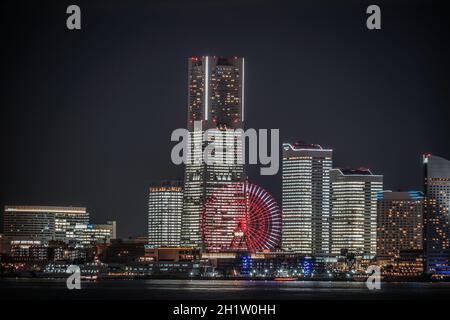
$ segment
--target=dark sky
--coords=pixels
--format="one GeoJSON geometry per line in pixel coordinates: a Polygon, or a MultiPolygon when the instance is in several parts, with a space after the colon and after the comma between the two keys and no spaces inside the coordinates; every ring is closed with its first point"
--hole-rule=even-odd
{"type": "MultiPolygon", "coordinates": [[[[223,1],[67,1],[54,1],[2,1],[1,16],[2,67],[1,78],[1,131],[0,204],[81,205],[88,207],[94,223],[117,219],[119,236],[145,234],[147,225],[147,187],[152,180],[183,177],[183,168],[172,165],[170,159],[170,133],[176,128],[185,127],[187,103],[187,57],[194,55],[237,55],[246,57],[246,128],[279,128],[282,141],[304,140],[334,148],[334,166],[354,167],[365,166],[385,176],[385,189],[421,189],[421,153],[429,152],[449,158],[449,56],[448,29],[450,18],[438,1],[343,1],[223,1]],[[365,8],[374,2],[382,8],[382,31],[368,31],[365,26],[365,8]],[[66,6],[77,3],[82,9],[82,31],[66,30],[66,6]]],[[[273,177],[259,176],[257,166],[248,169],[251,179],[266,188],[280,201],[281,188],[280,175],[273,177]]]]}

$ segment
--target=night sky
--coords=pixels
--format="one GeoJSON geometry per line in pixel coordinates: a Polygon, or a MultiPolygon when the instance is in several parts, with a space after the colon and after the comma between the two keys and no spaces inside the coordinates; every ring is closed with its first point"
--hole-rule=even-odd
{"type": "MultiPolygon", "coordinates": [[[[187,106],[187,58],[193,55],[246,56],[246,128],[280,128],[281,141],[304,140],[334,149],[334,165],[340,167],[370,167],[374,173],[384,175],[385,189],[421,189],[421,154],[427,151],[450,159],[449,126],[449,15],[438,1],[303,1],[195,1],[60,1],[2,1],[1,18],[1,129],[0,204],[71,205],[87,206],[94,224],[117,219],[119,237],[147,234],[147,187],[153,180],[183,178],[183,168],[172,165],[170,158],[170,134],[174,129],[186,126],[187,106]],[[382,31],[367,31],[365,10],[369,4],[379,4],[382,11],[382,31]],[[82,11],[82,31],[66,30],[66,6],[78,4],[82,11]]],[[[265,188],[281,202],[281,169],[277,177],[259,176],[259,167],[253,166],[247,169],[251,179],[265,188]]]]}

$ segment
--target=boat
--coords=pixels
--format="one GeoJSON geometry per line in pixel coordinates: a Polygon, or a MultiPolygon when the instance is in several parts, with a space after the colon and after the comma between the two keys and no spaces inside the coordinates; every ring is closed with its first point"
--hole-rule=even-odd
{"type": "Polygon", "coordinates": [[[295,277],[278,277],[274,278],[274,281],[295,281],[298,279],[295,277]]]}

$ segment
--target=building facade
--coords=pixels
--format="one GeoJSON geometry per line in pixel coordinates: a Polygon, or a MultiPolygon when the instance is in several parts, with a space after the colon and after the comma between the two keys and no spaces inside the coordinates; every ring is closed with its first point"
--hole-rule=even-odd
{"type": "Polygon", "coordinates": [[[14,262],[40,262],[48,260],[48,249],[47,245],[42,245],[41,241],[33,240],[13,240],[10,244],[10,255],[14,262]]]}
{"type": "Polygon", "coordinates": [[[424,192],[425,196],[424,215],[424,223],[425,227],[424,238],[424,246],[426,266],[425,266],[427,273],[438,273],[447,269],[449,265],[450,251],[449,239],[450,235],[449,221],[450,197],[450,161],[441,157],[436,156],[429,154],[423,156],[424,174],[424,192]]]}
{"type": "Polygon", "coordinates": [[[188,67],[188,109],[187,126],[189,133],[187,144],[188,150],[186,157],[182,222],[181,243],[186,246],[193,247],[202,247],[200,224],[201,215],[205,202],[218,187],[232,183],[245,181],[244,165],[242,161],[242,133],[234,129],[243,129],[244,117],[244,58],[228,57],[203,56],[189,58],[188,67]],[[208,145],[215,144],[216,149],[213,155],[217,161],[211,163],[205,160],[203,155],[208,145]]]}
{"type": "Polygon", "coordinates": [[[377,235],[377,260],[395,261],[401,258],[402,251],[422,250],[423,238],[423,193],[416,191],[398,192],[386,191],[378,192],[377,235]]]}
{"type": "Polygon", "coordinates": [[[180,246],[181,234],[181,225],[183,202],[183,191],[182,182],[178,181],[165,181],[160,183],[154,184],[149,188],[148,217],[148,243],[150,247],[158,248],[159,247],[175,247],[180,246]]]}
{"type": "Polygon", "coordinates": [[[383,175],[375,175],[368,169],[361,168],[356,170],[344,169],[334,169],[330,170],[331,188],[330,238],[330,253],[334,256],[339,256],[345,250],[358,256],[370,258],[375,257],[376,251],[377,215],[377,192],[382,191],[383,185],[383,175]]]}
{"type": "Polygon", "coordinates": [[[107,224],[77,224],[73,232],[77,243],[84,245],[88,245],[102,243],[109,243],[113,240],[117,238],[116,229],[116,221],[107,221],[107,224]]]}
{"type": "Polygon", "coordinates": [[[40,241],[44,246],[51,241],[60,241],[66,243],[81,244],[85,244],[109,241],[116,238],[116,222],[112,221],[105,224],[89,224],[89,214],[85,207],[34,206],[5,206],[4,213],[4,236],[7,243],[14,241],[40,241]]]}
{"type": "Polygon", "coordinates": [[[75,235],[75,230],[77,225],[83,224],[85,225],[89,224],[89,214],[84,206],[77,208],[66,208],[58,209],[54,210],[55,218],[55,240],[67,242],[68,241],[76,241],[78,240],[75,235]]]}
{"type": "MultiPolygon", "coordinates": [[[[85,208],[38,206],[5,206],[4,213],[4,233],[9,241],[16,240],[32,240],[47,242],[56,238],[56,214],[59,213],[64,215],[68,215],[72,212],[85,212],[85,208]]],[[[61,234],[59,230],[57,234],[61,234]]]]}
{"type": "Polygon", "coordinates": [[[303,142],[293,144],[283,143],[282,180],[282,248],[287,251],[318,256],[325,256],[329,254],[329,226],[330,204],[330,171],[332,167],[332,150],[323,148],[319,145],[308,144],[303,142]]]}

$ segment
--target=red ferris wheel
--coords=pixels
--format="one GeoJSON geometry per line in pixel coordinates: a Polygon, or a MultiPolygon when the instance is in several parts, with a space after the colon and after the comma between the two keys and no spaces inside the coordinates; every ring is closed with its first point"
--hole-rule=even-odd
{"type": "Polygon", "coordinates": [[[203,245],[205,250],[209,252],[232,252],[241,251],[258,252],[276,248],[279,242],[281,231],[281,215],[279,207],[273,197],[265,190],[257,185],[246,182],[244,183],[234,183],[218,187],[207,200],[204,206],[201,221],[201,226],[203,245]]]}

